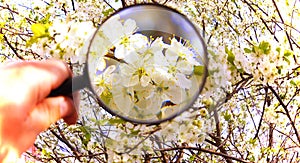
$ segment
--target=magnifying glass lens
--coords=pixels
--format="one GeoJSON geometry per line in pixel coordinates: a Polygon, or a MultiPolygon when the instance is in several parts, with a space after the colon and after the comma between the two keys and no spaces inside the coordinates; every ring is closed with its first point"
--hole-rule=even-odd
{"type": "Polygon", "coordinates": [[[204,84],[206,76],[206,62],[207,62],[205,46],[201,37],[197,30],[193,25],[186,17],[172,9],[166,7],[155,5],[138,5],[123,9],[116,13],[104,22],[97,30],[91,41],[87,59],[88,71],[92,89],[102,106],[109,112],[120,117],[133,122],[144,123],[151,123],[164,121],[174,117],[189,108],[194,102],[198,96],[204,84]]]}

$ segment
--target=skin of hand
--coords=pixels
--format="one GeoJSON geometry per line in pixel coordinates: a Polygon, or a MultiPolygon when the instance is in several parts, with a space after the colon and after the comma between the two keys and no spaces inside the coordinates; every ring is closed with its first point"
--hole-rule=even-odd
{"type": "Polygon", "coordinates": [[[76,107],[77,109],[79,101],[77,93],[73,98],[63,96],[53,97],[47,97],[52,90],[60,86],[68,77],[72,76],[72,73],[66,64],[60,61],[54,60],[48,60],[46,61],[29,61],[12,63],[0,68],[0,162],[14,162],[11,160],[18,158],[22,152],[26,151],[29,147],[33,145],[37,135],[48,128],[53,123],[62,118],[69,124],[75,124],[78,117],[76,107]]]}

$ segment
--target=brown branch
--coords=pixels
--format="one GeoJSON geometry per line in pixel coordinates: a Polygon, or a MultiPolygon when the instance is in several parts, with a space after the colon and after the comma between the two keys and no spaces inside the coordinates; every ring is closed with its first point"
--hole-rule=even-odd
{"type": "Polygon", "coordinates": [[[10,48],[19,59],[24,60],[24,58],[18,54],[17,50],[15,50],[17,49],[13,47],[6,36],[4,34],[3,37],[5,41],[8,45],[10,48]]]}
{"type": "MultiPolygon", "coordinates": [[[[15,14],[19,15],[19,12],[15,11],[10,8],[9,8],[8,4],[6,8],[6,6],[1,6],[0,4],[0,8],[9,10],[10,12],[15,14]]],[[[28,18],[24,18],[30,23],[35,23],[37,22],[28,18]]]]}
{"type": "MultiPolygon", "coordinates": [[[[57,134],[54,130],[55,129],[50,128],[50,132],[57,138],[69,147],[75,156],[75,158],[79,160],[79,156],[80,156],[79,152],[76,150],[74,146],[70,144],[68,140],[64,137],[65,136],[61,134],[61,136],[57,134]]],[[[58,125],[57,128],[58,129],[59,129],[58,125]]]]}
{"type": "Polygon", "coordinates": [[[228,159],[238,161],[244,163],[250,163],[250,162],[239,158],[228,155],[223,153],[217,152],[213,150],[200,148],[201,147],[192,147],[186,146],[188,147],[182,146],[180,147],[169,148],[154,150],[157,151],[161,151],[159,152],[166,151],[183,150],[196,150],[202,152],[211,154],[221,156],[225,158],[226,159],[228,159]]]}
{"type": "Polygon", "coordinates": [[[235,94],[239,92],[248,82],[251,83],[250,79],[251,79],[254,77],[251,75],[246,78],[244,78],[235,84],[234,85],[235,87],[231,94],[228,93],[225,100],[226,101],[230,100],[233,96],[235,94]]]}
{"type": "Polygon", "coordinates": [[[273,146],[273,142],[274,144],[273,139],[273,132],[276,125],[277,124],[271,123],[270,122],[269,128],[270,126],[269,131],[269,142],[268,147],[271,149],[273,146]]]}
{"type": "MultiPolygon", "coordinates": [[[[267,23],[261,16],[260,19],[267,29],[274,37],[274,39],[278,42],[279,41],[277,37],[276,37],[274,32],[271,30],[267,24],[267,23]]],[[[251,5],[248,1],[244,0],[242,1],[247,4],[249,6],[250,10],[254,11],[256,14],[257,10],[252,7],[252,3],[251,5]]]]}
{"type": "Polygon", "coordinates": [[[268,95],[268,88],[265,88],[265,99],[264,100],[262,113],[259,123],[256,134],[255,135],[253,139],[259,138],[258,137],[259,133],[261,125],[262,125],[262,122],[264,114],[267,101],[268,95]]]}
{"type": "MultiPolygon", "coordinates": [[[[36,156],[29,152],[26,152],[26,154],[30,157],[34,158],[35,160],[44,162],[48,162],[52,160],[55,160],[57,162],[62,162],[59,160],[62,160],[68,158],[76,158],[76,156],[69,155],[67,156],[60,156],[62,157],[55,155],[55,157],[47,158],[40,158],[37,156],[36,156]]],[[[91,153],[78,156],[80,158],[85,158],[83,157],[89,158],[99,156],[106,154],[101,152],[99,153],[93,153],[93,154],[91,153]]],[[[54,151],[53,153],[55,153],[54,151]]]]}
{"type": "MultiPolygon", "coordinates": [[[[218,146],[218,148],[221,152],[222,153],[226,155],[228,155],[227,151],[225,149],[222,144],[221,137],[222,136],[217,136],[213,135],[214,134],[209,134],[209,135],[215,142],[217,148],[218,146]]],[[[227,163],[232,163],[232,160],[229,158],[224,157],[227,163]]],[[[218,131],[217,130],[217,135],[219,134],[220,135],[220,133],[218,133],[218,131]]],[[[219,127],[219,122],[218,125],[219,127]]]]}
{"type": "Polygon", "coordinates": [[[75,9],[75,5],[74,0],[71,0],[72,7],[73,11],[77,10],[75,9]]]}
{"type": "Polygon", "coordinates": [[[10,29],[2,27],[0,31],[1,34],[5,34],[7,32],[3,32],[5,31],[9,32],[14,35],[21,35],[29,37],[32,37],[32,34],[30,33],[21,33],[21,31],[17,31],[17,29],[10,29]],[[11,31],[14,30],[16,31],[11,31]]]}
{"type": "MultiPolygon", "coordinates": [[[[291,16],[291,25],[293,23],[293,19],[295,11],[296,10],[293,10],[291,16]]],[[[291,42],[292,41],[295,46],[296,44],[296,47],[300,49],[300,47],[291,37],[291,42]]],[[[297,60],[296,56],[294,53],[293,57],[296,64],[299,64],[297,60]]],[[[297,6],[296,5],[297,0],[295,0],[293,7],[297,6]]],[[[290,28],[290,33],[289,31],[290,36],[292,36],[292,31],[290,28]]],[[[297,30],[296,30],[296,31],[300,32],[297,30]]]]}
{"type": "Polygon", "coordinates": [[[164,5],[170,0],[165,0],[165,1],[161,3],[156,1],[157,0],[152,0],[152,2],[158,4],[164,5]]]}
{"type": "MultiPolygon", "coordinates": [[[[282,21],[283,24],[285,24],[282,16],[275,1],[276,0],[272,0],[273,3],[279,16],[281,21],[282,21]]],[[[290,36],[289,36],[287,31],[285,31],[286,36],[287,36],[290,47],[293,52],[293,46],[292,45],[290,36]]]]}
{"type": "Polygon", "coordinates": [[[121,0],[122,6],[123,8],[127,6],[127,4],[125,0],[121,0]]]}
{"type": "Polygon", "coordinates": [[[300,137],[294,121],[292,119],[289,111],[287,107],[287,105],[285,105],[283,101],[279,95],[274,89],[272,86],[268,85],[268,87],[272,92],[275,96],[279,102],[280,104],[283,108],[289,120],[296,135],[298,142],[299,144],[300,142],[300,137]]]}
{"type": "MultiPolygon", "coordinates": [[[[176,160],[175,163],[180,163],[182,158],[183,158],[184,154],[183,149],[180,149],[176,160]]],[[[182,145],[183,147],[187,146],[187,143],[183,143],[182,145]]]]}
{"type": "MultiPolygon", "coordinates": [[[[153,135],[152,140],[153,141],[155,141],[158,146],[158,148],[162,149],[163,147],[162,146],[162,142],[158,140],[160,139],[157,135],[153,135]]],[[[169,162],[169,158],[168,154],[163,151],[160,151],[161,156],[159,157],[162,157],[163,162],[169,162]]]]}
{"type": "Polygon", "coordinates": [[[144,159],[144,163],[150,163],[151,159],[151,158],[150,154],[146,154],[144,159]]]}
{"type": "Polygon", "coordinates": [[[294,32],[300,33],[300,30],[296,28],[289,24],[284,23],[286,22],[282,22],[275,20],[268,20],[270,21],[266,21],[266,23],[274,23],[278,25],[276,26],[280,26],[277,24],[281,24],[285,26],[286,27],[291,28],[289,29],[296,31],[294,32]]]}

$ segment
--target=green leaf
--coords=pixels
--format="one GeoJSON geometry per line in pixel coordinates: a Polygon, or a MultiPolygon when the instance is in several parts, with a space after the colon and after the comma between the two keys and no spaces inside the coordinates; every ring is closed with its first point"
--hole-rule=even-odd
{"type": "Polygon", "coordinates": [[[43,17],[44,18],[39,21],[41,24],[50,24],[50,19],[52,15],[49,13],[48,13],[43,17]]]}
{"type": "Polygon", "coordinates": [[[254,139],[250,138],[249,143],[253,145],[255,145],[257,139],[254,139]]]}
{"type": "Polygon", "coordinates": [[[290,62],[289,57],[285,56],[283,56],[284,62],[285,60],[288,64],[289,66],[290,64],[290,62]]]}
{"type": "Polygon", "coordinates": [[[112,12],[114,12],[113,8],[109,8],[109,9],[103,11],[102,13],[105,17],[109,16],[112,12]]]}
{"type": "Polygon", "coordinates": [[[4,39],[4,34],[1,34],[0,32],[0,44],[4,39]]]}
{"type": "Polygon", "coordinates": [[[217,56],[217,55],[214,51],[207,49],[209,50],[207,50],[210,55],[214,58],[218,57],[217,56]]]}
{"type": "Polygon", "coordinates": [[[141,130],[131,130],[131,136],[138,136],[138,134],[139,134],[141,130]]]}
{"type": "Polygon", "coordinates": [[[106,104],[109,104],[112,98],[112,93],[107,89],[105,89],[100,96],[101,100],[106,104]]]}
{"type": "Polygon", "coordinates": [[[192,162],[196,159],[196,156],[194,155],[192,155],[189,157],[189,161],[192,162]]]}
{"type": "Polygon", "coordinates": [[[291,85],[298,87],[300,85],[300,81],[292,79],[290,82],[291,85]]]}
{"type": "Polygon", "coordinates": [[[117,124],[121,124],[125,122],[123,119],[117,118],[113,118],[108,120],[109,124],[113,124],[111,125],[117,124]]]}
{"type": "Polygon", "coordinates": [[[194,66],[194,73],[195,75],[199,75],[200,76],[204,74],[204,66],[202,65],[200,66],[194,66]]]}
{"type": "Polygon", "coordinates": [[[292,85],[297,86],[296,82],[293,80],[291,80],[290,83],[292,85]]]}
{"type": "Polygon", "coordinates": [[[227,110],[224,115],[225,122],[226,121],[230,121],[231,117],[231,115],[227,110]]]}
{"type": "Polygon", "coordinates": [[[36,23],[38,24],[33,24],[31,25],[31,29],[35,37],[36,36],[37,37],[42,36],[46,34],[46,26],[43,24],[42,24],[36,23]]]}
{"type": "Polygon", "coordinates": [[[269,54],[271,50],[271,46],[269,42],[263,41],[259,44],[259,49],[262,50],[263,54],[269,54]]]}
{"type": "Polygon", "coordinates": [[[228,54],[227,59],[227,61],[233,65],[236,65],[234,64],[235,56],[230,48],[229,50],[227,46],[225,48],[225,52],[228,54]]]}
{"type": "Polygon", "coordinates": [[[252,53],[253,51],[251,49],[245,48],[244,49],[245,53],[252,53]]]}
{"type": "Polygon", "coordinates": [[[280,54],[281,48],[279,47],[277,47],[276,50],[278,53],[279,54],[280,54]]]}
{"type": "Polygon", "coordinates": [[[35,43],[40,39],[38,38],[50,37],[49,31],[48,30],[50,26],[49,24],[44,24],[36,23],[31,25],[31,29],[34,35],[26,42],[26,46],[29,46],[35,43]]]}
{"type": "Polygon", "coordinates": [[[89,131],[86,127],[87,126],[82,126],[78,128],[82,131],[82,132],[84,135],[83,140],[82,141],[84,145],[87,145],[91,138],[91,135],[89,131]]]}
{"type": "Polygon", "coordinates": [[[95,124],[101,126],[105,125],[109,122],[108,121],[107,119],[103,119],[99,120],[95,120],[95,124]]]}
{"type": "Polygon", "coordinates": [[[281,74],[282,72],[283,66],[277,66],[278,74],[281,74]]]}
{"type": "Polygon", "coordinates": [[[284,51],[284,56],[287,57],[294,55],[293,54],[291,51],[287,50],[284,51]]]}
{"type": "Polygon", "coordinates": [[[51,155],[51,153],[46,151],[46,149],[44,147],[42,150],[42,154],[47,157],[50,157],[51,155]]]}

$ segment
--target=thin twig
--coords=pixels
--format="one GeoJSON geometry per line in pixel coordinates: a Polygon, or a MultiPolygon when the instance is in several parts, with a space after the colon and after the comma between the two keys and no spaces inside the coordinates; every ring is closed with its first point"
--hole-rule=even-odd
{"type": "Polygon", "coordinates": [[[279,95],[274,89],[272,86],[268,85],[268,87],[272,92],[275,96],[279,102],[280,104],[283,108],[292,126],[292,128],[293,128],[297,138],[298,142],[299,144],[300,142],[300,137],[297,129],[295,125],[295,123],[292,119],[289,111],[287,107],[284,103],[280,96],[279,95]]]}
{"type": "MultiPolygon", "coordinates": [[[[280,20],[281,20],[283,24],[285,24],[284,21],[284,20],[281,14],[275,1],[276,0],[272,0],[273,3],[280,18],[280,20]]],[[[285,31],[286,36],[287,36],[290,47],[290,48],[293,52],[293,47],[291,41],[290,36],[289,36],[287,31],[285,31]]]]}
{"type": "Polygon", "coordinates": [[[72,7],[73,11],[77,10],[75,8],[75,4],[74,0],[71,0],[72,7]]]}
{"type": "MultiPolygon", "coordinates": [[[[80,155],[73,145],[71,145],[68,141],[68,140],[63,137],[59,136],[54,130],[50,128],[50,132],[57,138],[65,144],[70,148],[77,159],[79,160],[79,157],[80,155]]],[[[59,128],[58,126],[57,128],[59,128]]]]}
{"type": "Polygon", "coordinates": [[[183,150],[195,150],[207,153],[216,155],[221,156],[225,158],[237,161],[244,163],[250,163],[252,162],[248,161],[238,158],[228,155],[223,153],[217,152],[213,150],[200,148],[201,147],[192,147],[186,146],[188,147],[184,146],[182,147],[178,146],[180,147],[169,148],[154,150],[157,151],[166,151],[183,150]]]}
{"type": "Polygon", "coordinates": [[[262,125],[262,122],[264,114],[267,101],[268,95],[268,88],[265,87],[265,97],[263,105],[262,115],[261,115],[259,123],[256,134],[255,135],[253,139],[259,138],[258,137],[259,133],[261,125],[262,125]]]}
{"type": "Polygon", "coordinates": [[[21,56],[20,56],[16,50],[11,44],[8,39],[4,34],[3,37],[5,41],[8,45],[10,48],[19,59],[23,60],[25,59],[21,56]]]}

